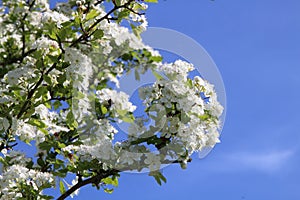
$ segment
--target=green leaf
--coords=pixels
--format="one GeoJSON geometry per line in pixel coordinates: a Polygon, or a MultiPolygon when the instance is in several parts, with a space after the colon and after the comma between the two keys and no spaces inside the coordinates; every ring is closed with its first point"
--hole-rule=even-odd
{"type": "Polygon", "coordinates": [[[54,109],[55,110],[59,109],[62,105],[63,104],[59,101],[56,101],[53,103],[54,109]]]}
{"type": "Polygon", "coordinates": [[[122,20],[123,19],[128,17],[130,13],[130,11],[126,9],[124,10],[120,12],[119,11],[118,18],[117,22],[120,23],[122,20]]]}
{"type": "Polygon", "coordinates": [[[67,124],[72,131],[73,129],[78,127],[78,124],[74,117],[74,116],[71,110],[70,110],[68,114],[67,113],[66,122],[67,124]]]}
{"type": "Polygon", "coordinates": [[[65,186],[63,182],[64,181],[60,181],[59,185],[60,193],[63,194],[66,192],[65,186]]]}
{"type": "Polygon", "coordinates": [[[160,56],[153,56],[149,59],[152,61],[156,62],[160,62],[164,59],[160,56]]]}
{"type": "Polygon", "coordinates": [[[54,197],[49,195],[43,195],[42,194],[41,199],[48,200],[54,199],[54,197]]]}
{"type": "Polygon", "coordinates": [[[138,36],[136,37],[140,38],[140,34],[142,33],[143,29],[141,27],[137,26],[135,26],[135,25],[131,23],[130,26],[135,36],[138,36]]]}
{"type": "Polygon", "coordinates": [[[159,185],[162,185],[162,180],[165,184],[167,181],[165,177],[164,177],[160,171],[153,171],[149,173],[149,176],[153,176],[156,181],[159,185]]]}
{"type": "Polygon", "coordinates": [[[37,119],[32,118],[28,123],[31,125],[41,128],[45,128],[46,126],[43,122],[37,119]]]}
{"type": "Polygon", "coordinates": [[[114,1],[117,6],[120,6],[121,4],[121,0],[116,0],[114,1]]]}
{"type": "Polygon", "coordinates": [[[191,79],[189,77],[187,81],[187,85],[190,89],[191,88],[193,87],[193,83],[191,79]]]}
{"type": "Polygon", "coordinates": [[[71,21],[68,21],[61,23],[62,28],[63,27],[67,27],[72,25],[72,22],[71,21]]]}
{"type": "Polygon", "coordinates": [[[36,90],[38,91],[35,93],[35,98],[39,98],[44,95],[46,95],[48,91],[46,87],[40,87],[36,90]]]}
{"type": "Polygon", "coordinates": [[[97,29],[93,34],[93,36],[97,39],[98,39],[102,38],[104,34],[103,30],[99,29],[97,29]]]}
{"type": "Polygon", "coordinates": [[[152,71],[153,75],[155,76],[157,80],[164,80],[164,77],[160,74],[157,72],[153,70],[152,71]]]}
{"type": "Polygon", "coordinates": [[[156,181],[159,185],[162,185],[160,178],[156,176],[154,176],[154,177],[156,181]]]}
{"type": "Polygon", "coordinates": [[[117,112],[121,117],[126,115],[127,114],[127,110],[116,109],[118,110],[116,110],[117,112]]]}
{"type": "Polygon", "coordinates": [[[112,194],[114,190],[115,189],[111,189],[105,188],[104,191],[109,194],[112,194]]]}
{"type": "Polygon", "coordinates": [[[38,165],[42,167],[45,165],[45,161],[44,163],[43,159],[39,158],[37,160],[38,165]]]}
{"type": "Polygon", "coordinates": [[[181,162],[180,165],[182,169],[186,169],[187,168],[187,164],[183,162],[181,162]]]}
{"type": "Polygon", "coordinates": [[[144,0],[144,2],[151,3],[158,3],[158,0],[144,0]]]}
{"type": "Polygon", "coordinates": [[[202,120],[206,120],[210,118],[211,117],[207,114],[202,114],[204,115],[200,115],[199,118],[202,120]]]}
{"type": "Polygon", "coordinates": [[[135,69],[135,79],[139,81],[140,81],[140,77],[139,73],[137,69],[135,69]]]}
{"type": "MultiPolygon", "coordinates": [[[[59,62],[58,61],[58,57],[56,56],[48,55],[48,56],[53,63],[59,62]]],[[[45,78],[45,77],[44,76],[44,78],[45,78]]],[[[47,81],[46,80],[46,82],[47,82],[47,81]]]]}
{"type": "Polygon", "coordinates": [[[122,55],[121,58],[126,61],[131,60],[133,59],[133,55],[129,53],[126,53],[122,55]]]}
{"type": "Polygon", "coordinates": [[[167,181],[166,177],[161,174],[163,173],[160,173],[160,178],[165,184],[167,181]]]}
{"type": "Polygon", "coordinates": [[[99,15],[98,11],[95,9],[94,9],[90,11],[86,16],[85,20],[87,20],[87,21],[94,18],[99,15]]]}
{"type": "Polygon", "coordinates": [[[77,15],[74,20],[77,25],[79,25],[81,21],[80,17],[77,15]]]}
{"type": "Polygon", "coordinates": [[[9,90],[21,90],[23,89],[18,86],[14,85],[15,86],[9,86],[9,90]]]}
{"type": "Polygon", "coordinates": [[[112,177],[110,177],[109,177],[102,179],[102,182],[106,184],[115,186],[116,188],[118,185],[118,179],[115,177],[110,178],[112,177]]]}
{"type": "Polygon", "coordinates": [[[120,117],[122,121],[129,123],[133,123],[135,119],[133,115],[128,115],[120,117]]]}
{"type": "Polygon", "coordinates": [[[41,149],[48,151],[52,148],[52,143],[46,142],[42,142],[44,143],[40,143],[39,146],[41,149]]]}
{"type": "Polygon", "coordinates": [[[51,78],[47,75],[43,75],[43,79],[49,84],[51,85],[52,83],[51,78]]]}
{"type": "Polygon", "coordinates": [[[60,143],[59,141],[58,145],[59,149],[60,147],[61,149],[66,147],[67,146],[63,143],[60,143]]]}
{"type": "Polygon", "coordinates": [[[100,107],[102,114],[104,114],[105,115],[108,111],[106,107],[102,105],[100,107]]]}

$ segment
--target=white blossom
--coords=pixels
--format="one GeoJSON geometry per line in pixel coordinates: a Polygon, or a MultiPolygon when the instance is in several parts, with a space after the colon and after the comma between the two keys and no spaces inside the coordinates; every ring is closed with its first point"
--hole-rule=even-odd
{"type": "Polygon", "coordinates": [[[61,28],[61,24],[64,22],[71,20],[63,14],[55,11],[47,10],[49,11],[44,12],[42,18],[42,23],[46,23],[53,22],[56,24],[58,28],[61,28]]]}
{"type": "Polygon", "coordinates": [[[59,47],[58,43],[56,41],[52,40],[49,39],[43,36],[41,37],[33,43],[32,48],[39,50],[40,50],[44,53],[42,54],[44,55],[48,54],[51,48],[56,49],[60,48],[59,47]]]}
{"type": "Polygon", "coordinates": [[[3,131],[7,130],[9,128],[10,124],[7,118],[4,118],[0,117],[0,132],[2,130],[3,131]]]}
{"type": "Polygon", "coordinates": [[[4,80],[7,81],[7,82],[10,86],[17,85],[22,82],[24,82],[30,78],[32,78],[36,76],[32,67],[27,66],[23,66],[10,71],[4,76],[4,80]]]}
{"type": "Polygon", "coordinates": [[[27,187],[29,187],[37,191],[41,196],[42,192],[39,188],[45,184],[49,184],[53,185],[55,184],[54,177],[52,174],[45,172],[40,172],[35,170],[29,169],[23,166],[19,165],[13,165],[9,167],[8,167],[2,175],[0,175],[0,183],[1,181],[0,188],[1,200],[13,199],[17,196],[21,196],[20,192],[22,192],[22,187],[25,187],[18,184],[23,183],[25,183],[27,187]]]}
{"type": "Polygon", "coordinates": [[[161,164],[160,160],[160,156],[152,153],[146,153],[148,154],[144,154],[146,155],[145,164],[149,166],[150,171],[156,171],[160,169],[161,164]]]}
{"type": "Polygon", "coordinates": [[[61,126],[54,122],[58,119],[59,115],[58,116],[57,112],[49,111],[49,110],[45,105],[41,104],[42,105],[37,106],[35,110],[35,113],[39,115],[41,121],[46,125],[47,129],[50,134],[54,134],[54,133],[62,131],[67,132],[69,131],[69,129],[65,127],[61,126]]]}
{"type": "MultiPolygon", "coordinates": [[[[111,108],[113,110],[119,111],[118,110],[130,112],[132,112],[137,108],[130,102],[129,101],[129,97],[126,93],[122,92],[118,92],[114,90],[111,90],[106,88],[101,90],[96,91],[97,98],[99,99],[100,103],[106,102],[110,99],[112,103],[111,108]]],[[[118,117],[118,112],[116,112],[116,117],[118,117]]]]}
{"type": "Polygon", "coordinates": [[[22,120],[18,120],[16,121],[17,125],[17,130],[16,128],[15,133],[21,140],[26,141],[30,141],[34,139],[35,139],[36,135],[36,127],[31,125],[27,123],[22,120]]]}

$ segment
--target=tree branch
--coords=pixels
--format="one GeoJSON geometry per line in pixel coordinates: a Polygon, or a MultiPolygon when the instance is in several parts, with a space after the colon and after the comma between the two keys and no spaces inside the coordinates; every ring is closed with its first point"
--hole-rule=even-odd
{"type": "Polygon", "coordinates": [[[59,197],[58,196],[57,200],[64,200],[66,198],[78,189],[86,185],[91,184],[98,184],[102,181],[101,180],[112,175],[116,174],[119,171],[115,170],[112,170],[105,173],[97,175],[92,177],[79,182],[72,187],[64,193],[59,197]]]}
{"type": "MultiPolygon", "coordinates": [[[[63,200],[69,196],[74,192],[82,187],[87,185],[89,184],[93,184],[98,185],[101,181],[103,179],[116,174],[122,171],[126,171],[131,169],[127,169],[125,168],[121,170],[112,170],[105,172],[101,174],[97,174],[97,175],[87,179],[80,181],[76,184],[73,186],[59,197],[58,196],[57,200],[63,200]]],[[[174,160],[165,160],[161,162],[163,163],[161,164],[167,164],[182,163],[182,161],[174,160]]],[[[190,157],[187,161],[187,162],[191,162],[191,158],[190,157]]]]}
{"type": "MultiPolygon", "coordinates": [[[[124,168],[122,169],[115,170],[117,169],[115,169],[108,171],[105,172],[84,180],[80,181],[60,196],[57,200],[63,200],[69,196],[78,189],[79,189],[84,186],[89,184],[93,184],[98,185],[101,181],[103,179],[116,174],[117,173],[124,171],[133,170],[129,168],[124,168]]],[[[176,160],[165,160],[160,163],[165,164],[169,164],[182,163],[182,161],[176,160]]],[[[191,162],[192,159],[190,157],[187,161],[187,162],[191,162]]],[[[142,167],[147,167],[146,165],[142,167]]]]}

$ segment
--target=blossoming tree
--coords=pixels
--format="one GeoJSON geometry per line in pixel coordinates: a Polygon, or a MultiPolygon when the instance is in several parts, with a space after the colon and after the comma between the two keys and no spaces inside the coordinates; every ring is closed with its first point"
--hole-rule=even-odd
{"type": "Polygon", "coordinates": [[[206,147],[213,147],[219,140],[219,130],[222,107],[218,102],[213,86],[200,77],[189,78],[188,73],[193,70],[193,65],[179,60],[173,63],[163,63],[159,53],[143,43],[139,34],[146,29],[147,22],[143,12],[147,7],[146,3],[156,2],[156,0],[71,0],[61,3],[50,9],[47,0],[2,0],[0,6],[0,151],[2,167],[0,177],[0,199],[64,199],[77,193],[80,188],[86,185],[91,185],[99,189],[103,188],[106,192],[112,192],[111,186],[117,186],[121,172],[146,170],[160,184],[166,181],[160,170],[162,165],[175,163],[180,164],[184,169],[192,153],[206,147]],[[135,107],[134,102],[130,102],[128,94],[115,90],[119,85],[118,78],[134,72],[136,78],[150,70],[156,78],[156,83],[140,88],[139,95],[144,104],[144,117],[134,116],[135,107]],[[115,125],[118,121],[129,124],[127,139],[119,141],[114,137],[118,132],[115,125]],[[56,188],[62,193],[57,198],[51,195],[56,188]],[[145,126],[148,120],[152,121],[151,126],[145,126]],[[22,148],[27,145],[29,150],[25,152],[22,148]]]}

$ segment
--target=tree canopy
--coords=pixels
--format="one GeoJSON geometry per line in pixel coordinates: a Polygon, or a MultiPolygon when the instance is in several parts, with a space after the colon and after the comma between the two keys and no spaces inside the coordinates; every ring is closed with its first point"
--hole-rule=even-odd
{"type": "Polygon", "coordinates": [[[190,78],[189,73],[195,68],[192,64],[179,60],[173,63],[165,63],[159,52],[141,42],[140,34],[147,29],[147,21],[144,12],[147,8],[147,3],[153,3],[157,0],[85,0],[62,2],[51,8],[46,0],[2,0],[0,6],[0,145],[2,169],[0,177],[0,199],[63,199],[77,194],[80,188],[88,184],[112,193],[112,186],[117,186],[121,172],[146,170],[160,184],[167,181],[159,169],[166,164],[180,164],[183,169],[190,160],[191,154],[205,147],[213,147],[219,140],[220,117],[223,109],[218,101],[213,85],[198,76],[190,78]],[[119,85],[119,78],[133,72],[136,79],[150,70],[156,78],[156,83],[139,88],[139,98],[143,101],[145,116],[135,116],[136,105],[129,100],[129,95],[116,89],[119,85]],[[119,141],[114,138],[118,132],[115,124],[119,122],[129,123],[127,139],[119,141]],[[49,190],[57,188],[62,195],[54,198],[49,190]],[[19,145],[27,145],[29,150],[24,152],[19,145]],[[145,126],[149,119],[153,122],[150,126],[145,126]]]}

